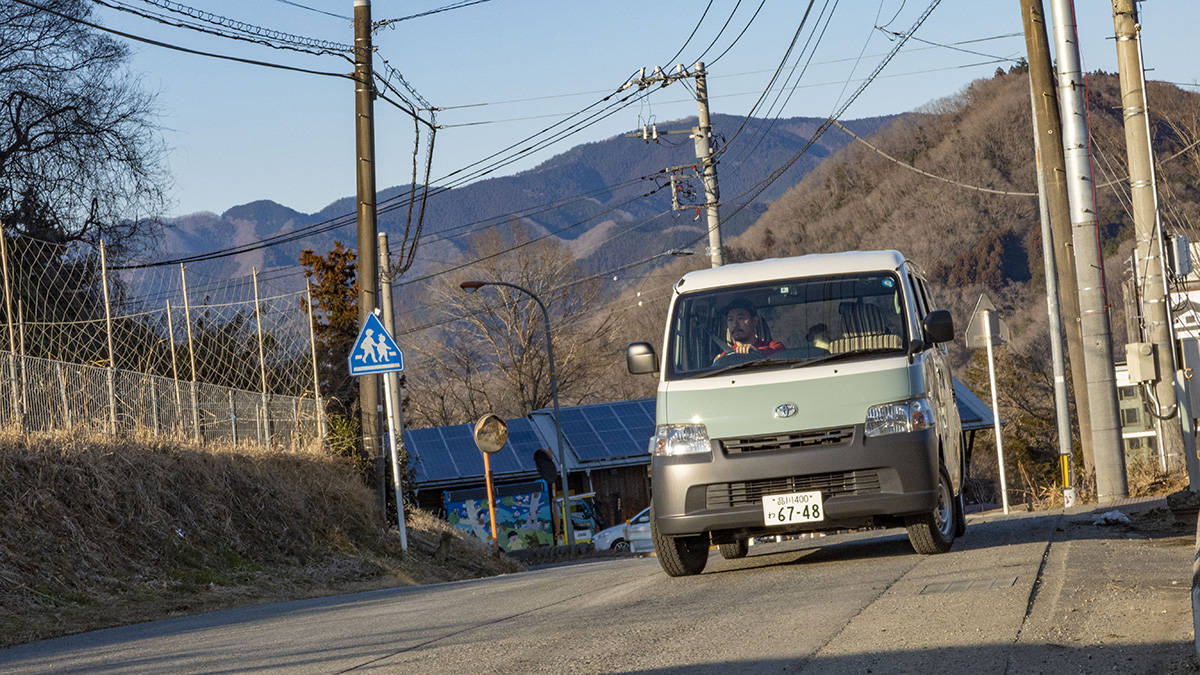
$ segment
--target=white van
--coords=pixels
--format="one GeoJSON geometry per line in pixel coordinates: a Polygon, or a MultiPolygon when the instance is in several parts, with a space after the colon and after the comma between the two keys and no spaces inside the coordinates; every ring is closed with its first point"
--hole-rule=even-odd
{"type": "Polygon", "coordinates": [[[702,573],[711,541],[727,559],[746,556],[748,538],[873,526],[906,526],[911,543],[919,553],[944,553],[965,530],[961,486],[964,472],[959,419],[945,344],[954,337],[951,315],[936,308],[921,272],[898,251],[878,251],[814,255],[737,264],[688,273],[675,286],[667,320],[661,367],[650,343],[630,343],[626,358],[630,373],[660,373],[656,410],[657,433],[651,440],[652,535],[660,564],[671,577],[702,573]]]}

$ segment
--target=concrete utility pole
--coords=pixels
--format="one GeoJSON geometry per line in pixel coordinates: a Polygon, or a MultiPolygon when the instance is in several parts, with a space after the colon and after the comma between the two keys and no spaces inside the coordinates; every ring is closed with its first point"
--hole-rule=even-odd
{"type": "MultiPolygon", "coordinates": [[[[1153,384],[1155,416],[1161,421],[1177,418],[1175,339],[1169,303],[1169,294],[1163,254],[1163,235],[1159,218],[1141,49],[1137,9],[1134,0],[1112,0],[1120,85],[1124,115],[1131,195],[1131,206],[1136,232],[1136,283],[1142,300],[1142,327],[1145,341],[1153,345],[1158,379],[1153,384]]],[[[1184,442],[1183,430],[1179,423],[1158,424],[1169,467],[1177,469],[1184,442]]],[[[1129,337],[1134,342],[1136,334],[1129,337]]]]}
{"type": "MultiPolygon", "coordinates": [[[[354,0],[357,178],[357,276],[359,287],[358,309],[361,327],[377,307],[376,225],[376,195],[373,108],[374,93],[372,63],[373,52],[372,41],[371,0],[354,0]]],[[[381,450],[381,436],[379,406],[379,375],[364,375],[359,377],[359,398],[361,409],[363,451],[374,464],[377,498],[382,516],[386,519],[386,463],[381,450]]]]}
{"type": "MultiPolygon", "coordinates": [[[[658,68],[648,77],[641,75],[622,86],[622,90],[635,85],[642,90],[657,82],[665,86],[680,79],[695,78],[698,109],[698,124],[690,133],[694,140],[697,158],[702,168],[701,173],[705,191],[705,202],[709,239],[708,253],[713,267],[720,267],[723,263],[719,210],[719,187],[716,169],[715,151],[712,146],[712,129],[709,112],[705,69],[703,62],[697,62],[692,72],[688,73],[680,63],[674,73],[667,73],[658,68]]],[[[648,133],[629,135],[648,139],[648,133]]],[[[668,170],[673,172],[685,167],[673,167],[668,170]]],[[[658,132],[654,130],[655,139],[658,132]]]]}
{"type": "MultiPolygon", "coordinates": [[[[398,525],[403,550],[407,550],[407,537],[402,488],[402,477],[399,470],[399,456],[405,452],[403,441],[402,394],[399,382],[399,373],[392,371],[385,374],[385,402],[389,419],[389,448],[393,471],[394,497],[397,509],[398,525]]],[[[387,233],[378,233],[381,303],[383,310],[383,325],[390,335],[395,336],[394,313],[391,289],[393,278],[390,260],[390,252],[387,233]]]]}
{"type": "Polygon", "coordinates": [[[1105,503],[1128,496],[1124,451],[1121,440],[1110,325],[1102,262],[1096,229],[1096,215],[1083,75],[1075,19],[1073,0],[1051,0],[1064,145],[1076,271],[1078,276],[1081,336],[1083,343],[1094,454],[1097,502],[1105,503]]]}
{"type": "MultiPolygon", "coordinates": [[[[1038,149],[1040,202],[1044,201],[1049,221],[1049,232],[1043,227],[1044,246],[1053,249],[1047,261],[1048,298],[1052,303],[1057,296],[1058,312],[1051,311],[1051,335],[1053,340],[1058,321],[1061,317],[1070,363],[1075,366],[1070,372],[1079,421],[1079,432],[1085,471],[1090,474],[1094,467],[1091,430],[1086,420],[1090,420],[1083,343],[1079,328],[1079,298],[1071,233],[1071,225],[1062,136],[1062,125],[1046,27],[1045,14],[1041,0],[1021,0],[1021,6],[1029,67],[1034,117],[1035,143],[1038,149]],[[1060,292],[1054,293],[1049,290],[1050,282],[1057,279],[1060,292]]],[[[1062,380],[1059,361],[1055,360],[1056,400],[1062,380]]],[[[1063,439],[1071,450],[1069,424],[1063,439]]]]}

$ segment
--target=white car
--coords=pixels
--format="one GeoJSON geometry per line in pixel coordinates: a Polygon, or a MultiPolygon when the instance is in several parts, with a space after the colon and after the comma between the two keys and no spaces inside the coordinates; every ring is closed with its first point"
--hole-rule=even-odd
{"type": "Polygon", "coordinates": [[[649,506],[629,520],[605,529],[593,536],[591,540],[595,550],[612,550],[624,552],[646,552],[654,550],[649,527],[649,506]]]}
{"type": "Polygon", "coordinates": [[[629,551],[629,546],[628,542],[625,538],[625,531],[626,523],[623,522],[619,524],[600,531],[591,538],[594,550],[611,550],[625,552],[629,551]]]}

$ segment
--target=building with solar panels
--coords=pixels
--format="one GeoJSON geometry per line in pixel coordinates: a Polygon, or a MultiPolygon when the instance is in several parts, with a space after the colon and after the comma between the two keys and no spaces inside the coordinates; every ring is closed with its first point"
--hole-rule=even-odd
{"type": "MultiPolygon", "coordinates": [[[[602,527],[623,521],[649,505],[648,440],[654,433],[654,398],[560,407],[570,490],[573,494],[594,493],[593,507],[602,527]]],[[[453,426],[406,430],[403,438],[415,472],[417,501],[420,507],[436,513],[442,511],[445,492],[483,487],[484,483],[482,454],[474,444],[471,423],[453,426]]],[[[541,478],[533,456],[538,449],[546,449],[558,461],[555,428],[552,409],[542,409],[522,418],[507,419],[509,438],[507,445],[489,459],[494,480],[497,486],[534,482],[541,478]]]]}
{"type": "MultiPolygon", "coordinates": [[[[594,508],[602,528],[628,519],[650,504],[648,441],[655,431],[655,399],[646,399],[560,407],[570,488],[573,494],[594,493],[594,508]]],[[[443,513],[446,492],[484,488],[483,457],[474,442],[471,423],[453,426],[406,430],[403,438],[415,471],[418,506],[435,513],[443,513]]],[[[545,448],[558,461],[552,409],[540,409],[523,418],[507,419],[509,437],[507,445],[489,458],[499,500],[503,498],[505,487],[519,489],[542,478],[534,461],[534,452],[545,448]]],[[[960,413],[968,470],[975,433],[993,429],[993,411],[957,379],[953,384],[960,413]]]]}

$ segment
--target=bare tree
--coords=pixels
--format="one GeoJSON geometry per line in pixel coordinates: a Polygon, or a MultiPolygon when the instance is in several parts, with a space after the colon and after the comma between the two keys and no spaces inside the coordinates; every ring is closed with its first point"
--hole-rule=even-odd
{"type": "Polygon", "coordinates": [[[552,403],[543,314],[535,302],[521,292],[497,285],[468,296],[457,285],[467,279],[504,281],[529,289],[547,305],[554,348],[560,400],[563,405],[605,400],[610,371],[619,357],[615,316],[602,308],[602,287],[598,280],[577,281],[582,275],[567,248],[555,239],[533,240],[521,223],[514,223],[506,235],[493,230],[474,237],[467,256],[480,261],[454,279],[443,279],[429,288],[430,302],[437,310],[442,327],[431,329],[410,343],[420,365],[412,368],[414,389],[422,392],[413,398],[411,407],[415,422],[430,424],[464,423],[485,412],[517,417],[552,403]]]}
{"type": "Polygon", "coordinates": [[[81,0],[39,0],[39,9],[17,2],[0,3],[0,216],[6,226],[46,241],[59,242],[106,240],[112,253],[144,241],[166,203],[166,190],[171,184],[163,162],[165,151],[156,120],[155,96],[142,90],[136,77],[126,70],[129,50],[110,37],[80,22],[90,20],[92,4],[81,0]]]}

